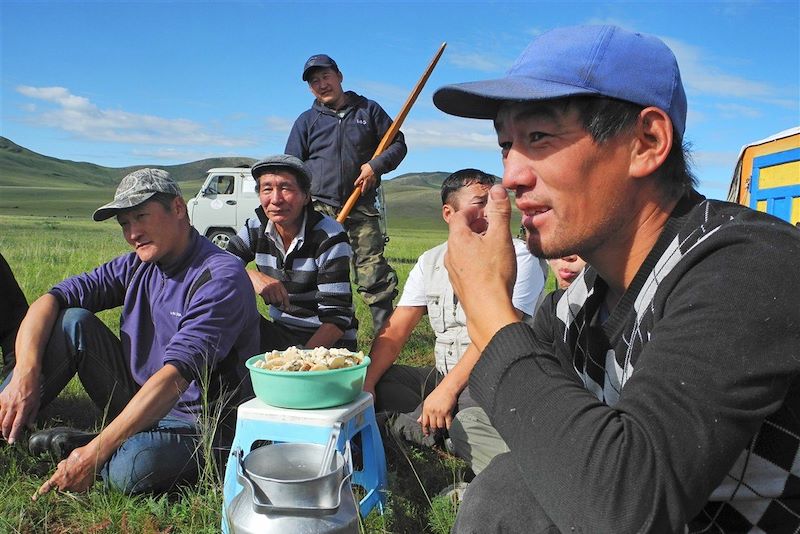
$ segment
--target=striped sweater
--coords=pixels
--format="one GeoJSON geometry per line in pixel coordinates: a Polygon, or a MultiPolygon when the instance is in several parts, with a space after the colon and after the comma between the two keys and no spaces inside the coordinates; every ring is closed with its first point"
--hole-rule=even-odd
{"type": "Polygon", "coordinates": [[[246,263],[254,260],[259,271],[282,282],[290,296],[290,305],[286,308],[270,305],[270,316],[272,320],[294,331],[312,335],[323,323],[331,323],[343,330],[342,340],[355,340],[357,330],[349,274],[352,251],[343,227],[335,220],[319,213],[309,206],[305,213],[302,227],[296,241],[285,254],[271,237],[273,226],[259,206],[255,211],[256,217],[249,218],[238,234],[232,238],[227,250],[246,263]]]}

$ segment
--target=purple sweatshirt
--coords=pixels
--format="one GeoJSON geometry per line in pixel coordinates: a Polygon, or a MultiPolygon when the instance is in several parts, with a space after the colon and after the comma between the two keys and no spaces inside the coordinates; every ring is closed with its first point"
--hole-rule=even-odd
{"type": "Polygon", "coordinates": [[[235,392],[234,403],[251,394],[252,388],[244,361],[258,352],[259,340],[258,315],[252,286],[240,261],[235,257],[223,251],[192,229],[191,243],[185,254],[173,265],[165,266],[140,261],[134,252],[123,255],[89,272],[71,277],[58,284],[50,291],[59,301],[62,308],[79,307],[95,312],[121,306],[120,331],[123,354],[129,359],[131,374],[140,386],[167,363],[173,364],[190,384],[168,415],[194,421],[199,417],[202,397],[198,382],[208,370],[209,400],[213,400],[221,393],[228,395],[235,392]]]}

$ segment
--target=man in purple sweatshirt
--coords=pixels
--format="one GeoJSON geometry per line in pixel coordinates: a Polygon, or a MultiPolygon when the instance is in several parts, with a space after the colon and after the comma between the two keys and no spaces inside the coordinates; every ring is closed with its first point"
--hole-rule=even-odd
{"type": "Polygon", "coordinates": [[[123,178],[113,201],[97,210],[93,217],[97,222],[115,216],[134,252],[116,258],[92,271],[68,278],[33,303],[20,326],[16,343],[16,366],[0,387],[0,431],[9,444],[17,440],[23,427],[32,424],[39,410],[57,396],[76,372],[91,400],[106,413],[107,423],[98,435],[83,435],[67,429],[42,431],[31,436],[30,448],[49,449],[64,455],[52,477],[41,486],[34,497],[54,489],[80,491],[90,488],[99,474],[107,486],[129,493],[166,490],[176,483],[191,480],[197,475],[202,436],[198,422],[204,404],[222,403],[223,413],[233,413],[232,407],[253,392],[243,361],[258,351],[258,316],[251,284],[239,260],[214,246],[191,227],[178,184],[162,169],[140,169],[123,178]],[[122,306],[119,339],[95,316],[95,312],[122,306]],[[67,446],[59,450],[47,442],[61,439],[67,446]]]}

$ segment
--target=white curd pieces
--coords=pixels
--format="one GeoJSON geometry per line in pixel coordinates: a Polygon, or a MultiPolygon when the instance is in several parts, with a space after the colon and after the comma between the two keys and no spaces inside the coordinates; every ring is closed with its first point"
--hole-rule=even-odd
{"type": "Polygon", "coordinates": [[[264,354],[263,359],[256,360],[252,365],[258,368],[269,370],[292,371],[320,371],[337,369],[359,365],[364,360],[364,354],[360,351],[355,353],[346,349],[317,347],[313,349],[301,349],[293,346],[283,351],[275,350],[264,354]]]}

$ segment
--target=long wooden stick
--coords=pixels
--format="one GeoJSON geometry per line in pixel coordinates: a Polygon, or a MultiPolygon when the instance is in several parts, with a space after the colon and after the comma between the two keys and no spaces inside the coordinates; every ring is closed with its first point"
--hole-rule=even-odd
{"type": "MultiPolygon", "coordinates": [[[[419,80],[391,125],[382,138],[371,159],[376,158],[392,143],[404,120],[424,86],[441,56],[446,46],[446,42],[443,42],[422,76],[419,80]]],[[[343,223],[358,200],[361,193],[361,187],[357,186],[353,191],[337,217],[338,222],[343,223]]]]}

